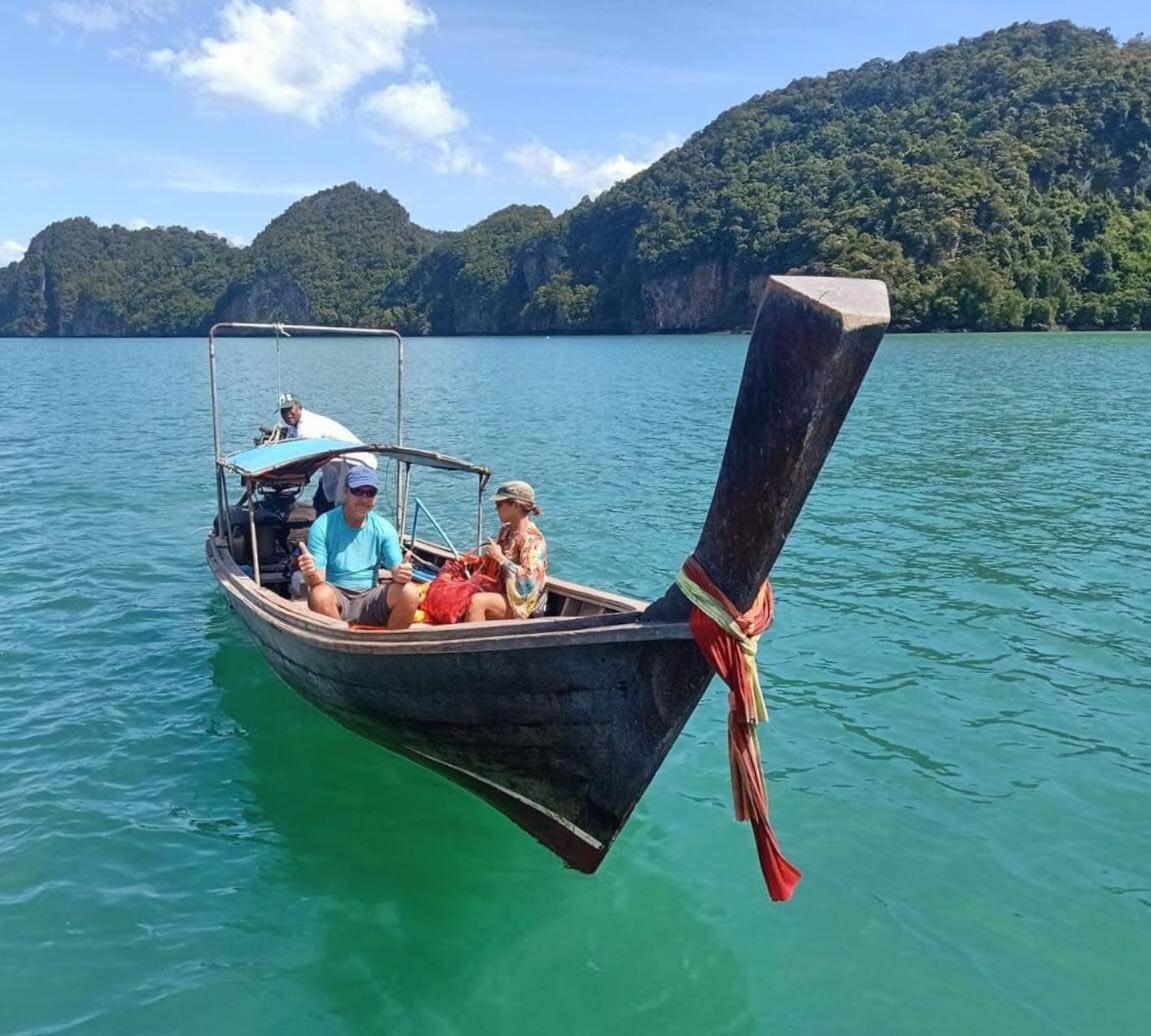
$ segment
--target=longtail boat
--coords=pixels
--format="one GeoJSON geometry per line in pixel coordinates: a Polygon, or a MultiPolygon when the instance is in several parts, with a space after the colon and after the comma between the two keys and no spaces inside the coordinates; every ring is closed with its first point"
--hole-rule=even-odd
{"type": "MultiPolygon", "coordinates": [[[[276,568],[286,548],[306,532],[311,513],[293,494],[324,464],[349,452],[372,452],[395,465],[397,527],[403,531],[412,469],[423,465],[472,475],[478,482],[477,544],[481,539],[486,467],[402,444],[402,341],[393,331],[357,330],[392,337],[397,343],[397,442],[364,445],[317,439],[274,442],[227,456],[221,452],[215,366],[217,334],[227,328],[320,331],[351,330],[227,324],[214,327],[208,338],[216,451],[217,519],[206,545],[208,564],[236,613],[276,673],[317,708],[355,732],[443,776],[492,805],[572,866],[588,874],[596,871],[700,700],[714,672],[692,635],[694,605],[676,582],[653,604],[550,577],[548,614],[534,619],[410,628],[402,631],[354,628],[309,611],[287,594],[287,575],[276,568]],[[244,489],[238,505],[229,505],[227,474],[240,475],[244,489]]],[[[736,614],[752,609],[841,427],[890,320],[886,286],[880,281],[782,276],[771,278],[756,318],[718,480],[692,562],[736,614]]],[[[422,566],[434,571],[454,550],[412,534],[411,544],[422,566]]]]}

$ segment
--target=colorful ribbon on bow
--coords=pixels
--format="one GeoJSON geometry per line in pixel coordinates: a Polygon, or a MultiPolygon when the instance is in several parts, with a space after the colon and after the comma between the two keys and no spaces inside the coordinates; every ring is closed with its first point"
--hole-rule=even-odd
{"type": "Polygon", "coordinates": [[[676,578],[676,583],[694,607],[689,621],[692,635],[705,658],[729,688],[728,742],[735,815],[738,821],[751,821],[762,873],[773,901],[789,900],[802,873],[784,858],[768,820],[767,794],[755,725],[768,719],[756,663],[759,636],[771,623],[773,616],[773,598],[769,580],[764,582],[752,607],[742,614],[712,580],[693,555],[688,557],[676,578]]]}

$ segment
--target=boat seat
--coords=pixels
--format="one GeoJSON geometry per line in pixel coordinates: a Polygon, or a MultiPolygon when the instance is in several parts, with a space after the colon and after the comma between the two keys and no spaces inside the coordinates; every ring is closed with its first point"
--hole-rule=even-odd
{"type": "Polygon", "coordinates": [[[572,597],[567,597],[559,613],[561,617],[593,616],[605,614],[606,608],[602,605],[585,601],[572,597]]]}

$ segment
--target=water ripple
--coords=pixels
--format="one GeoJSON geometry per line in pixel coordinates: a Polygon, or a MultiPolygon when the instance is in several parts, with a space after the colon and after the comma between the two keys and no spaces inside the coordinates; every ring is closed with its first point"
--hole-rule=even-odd
{"type": "MultiPolygon", "coordinates": [[[[211,507],[210,428],[201,342],[0,342],[6,385],[3,521],[10,604],[0,617],[0,1018],[4,1032],[399,1032],[554,1031],[557,1016],[574,1032],[1092,1031],[1108,1004],[1107,1031],[1139,1031],[1148,1007],[1140,976],[1151,964],[1145,821],[1151,771],[1151,731],[1144,719],[1151,659],[1150,413],[1151,338],[1065,336],[890,338],[773,575],[779,609],[760,658],[773,718],[761,734],[777,830],[806,875],[796,900],[781,910],[763,902],[748,830],[730,819],[724,694],[710,690],[600,874],[589,881],[566,871],[480,804],[327,722],[277,682],[213,591],[200,550],[211,507]],[[45,483],[16,461],[31,451],[67,459],[45,483]],[[827,989],[850,989],[848,1010],[827,989]],[[84,413],[82,429],[56,415],[84,413]]],[[[409,437],[537,483],[557,573],[644,597],[658,596],[697,537],[720,460],[745,345],[738,336],[690,338],[414,341],[411,346],[409,437]],[[513,436],[490,412],[510,377],[534,411],[513,436]]],[[[377,350],[360,343],[291,341],[282,349],[287,385],[365,434],[389,435],[391,377],[377,350]]],[[[270,345],[242,340],[221,351],[226,438],[237,446],[275,407],[270,345]]],[[[434,473],[414,487],[455,535],[468,540],[473,503],[434,473]]]]}

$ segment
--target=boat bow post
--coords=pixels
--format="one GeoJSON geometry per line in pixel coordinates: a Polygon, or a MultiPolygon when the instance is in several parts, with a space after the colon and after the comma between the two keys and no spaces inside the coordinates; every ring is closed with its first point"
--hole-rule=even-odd
{"type": "MultiPolygon", "coordinates": [[[[723,459],[711,504],[694,556],[713,581],[742,613],[752,606],[806,500],[857,393],[890,320],[887,288],[883,281],[824,277],[772,276],[755,321],[723,459]]],[[[648,621],[685,621],[692,607],[674,583],[665,596],[646,611],[648,621]]]]}
{"type": "Polygon", "coordinates": [[[707,669],[712,669],[729,685],[728,748],[736,819],[750,822],[765,883],[772,900],[789,900],[802,873],[784,857],[771,827],[756,724],[768,717],[755,664],[759,634],[771,623],[773,604],[767,577],[817,477],[862,382],[890,319],[886,286],[880,281],[785,276],[771,278],[753,329],[719,477],[699,542],[664,598],[648,609],[652,620],[687,618],[700,653],[700,679],[682,681],[678,711],[685,722],[707,686],[707,669]]]}

